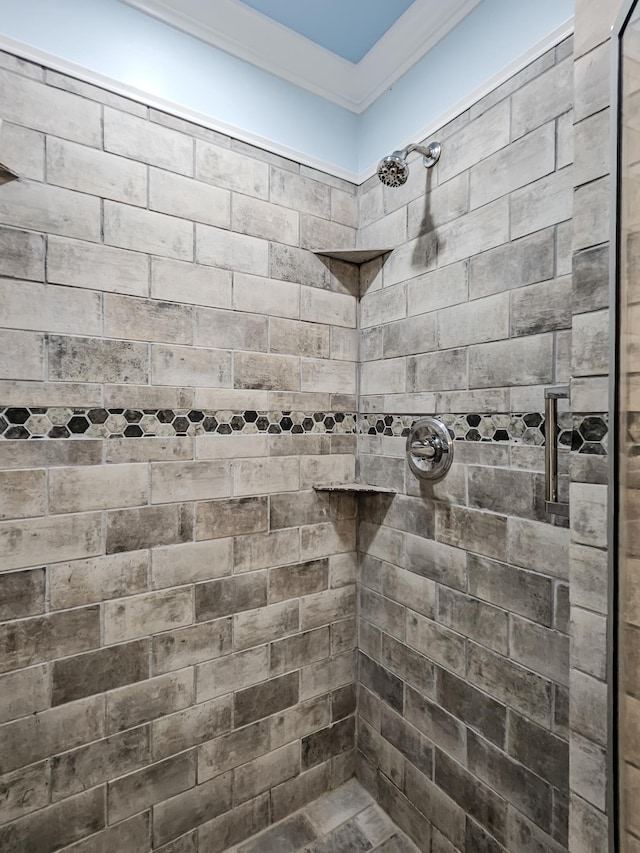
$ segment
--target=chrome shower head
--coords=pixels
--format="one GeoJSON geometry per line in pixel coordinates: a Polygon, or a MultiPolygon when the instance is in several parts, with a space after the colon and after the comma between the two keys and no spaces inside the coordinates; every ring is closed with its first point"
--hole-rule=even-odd
{"type": "Polygon", "coordinates": [[[378,165],[377,173],[381,182],[387,186],[396,187],[403,185],[407,180],[409,173],[409,168],[406,161],[406,152],[397,150],[382,159],[378,165]]]}
{"type": "Polygon", "coordinates": [[[423,154],[423,161],[425,168],[430,168],[439,160],[441,149],[439,142],[433,142],[426,148],[416,144],[412,144],[401,150],[397,150],[382,159],[378,165],[377,172],[379,178],[382,183],[391,187],[398,187],[406,183],[409,173],[409,169],[406,159],[409,153],[415,150],[423,154]]]}

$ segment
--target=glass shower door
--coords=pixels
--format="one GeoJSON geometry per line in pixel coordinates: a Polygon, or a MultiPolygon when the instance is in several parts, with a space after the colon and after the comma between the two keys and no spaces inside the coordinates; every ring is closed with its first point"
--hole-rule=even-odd
{"type": "Polygon", "coordinates": [[[614,669],[617,674],[617,695],[614,699],[612,744],[615,760],[618,818],[617,832],[619,850],[623,853],[640,853],[640,2],[630,7],[619,33],[618,155],[617,276],[617,370],[616,395],[617,427],[614,483],[617,490],[612,535],[617,538],[615,569],[618,599],[614,669]]]}

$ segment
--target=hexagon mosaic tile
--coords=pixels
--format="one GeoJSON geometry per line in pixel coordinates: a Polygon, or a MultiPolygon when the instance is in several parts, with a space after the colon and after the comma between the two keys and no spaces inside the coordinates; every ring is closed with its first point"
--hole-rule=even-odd
{"type": "MultiPolygon", "coordinates": [[[[452,437],[457,441],[488,442],[505,442],[541,446],[545,445],[545,422],[543,413],[532,412],[519,414],[442,414],[438,416],[447,426],[452,437]]],[[[575,416],[570,413],[558,415],[558,446],[578,452],[599,455],[607,455],[608,415],[603,413],[575,416]]],[[[361,434],[393,436],[407,436],[412,425],[417,419],[415,415],[397,415],[369,414],[359,416],[359,430],[361,434]]]]}
{"type": "Polygon", "coordinates": [[[212,433],[223,435],[264,433],[273,434],[333,433],[338,434],[350,434],[356,432],[356,418],[354,414],[316,412],[310,413],[287,411],[211,411],[180,409],[140,410],[134,409],[6,407],[0,410],[0,435],[5,439],[55,438],[95,438],[159,436],[190,436],[212,433]]]}
{"type": "MultiPolygon", "coordinates": [[[[163,436],[192,436],[204,434],[355,434],[406,436],[417,415],[369,414],[279,411],[210,411],[190,409],[170,409],[150,410],[134,409],[13,407],[0,408],[0,439],[109,438],[163,436]]],[[[534,412],[519,414],[441,414],[441,418],[456,441],[489,442],[507,442],[543,446],[545,441],[543,414],[534,412]]],[[[559,415],[558,440],[560,446],[582,453],[605,455],[607,451],[608,422],[606,414],[598,413],[575,418],[570,414],[559,415]]]]}

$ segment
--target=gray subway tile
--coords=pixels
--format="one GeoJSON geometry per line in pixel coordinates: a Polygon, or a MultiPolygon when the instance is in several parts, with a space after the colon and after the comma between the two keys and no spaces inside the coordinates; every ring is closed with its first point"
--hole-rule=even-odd
{"type": "Polygon", "coordinates": [[[496,793],[473,776],[470,772],[441,751],[437,751],[434,780],[451,798],[495,837],[500,841],[504,841],[506,836],[507,803],[496,793]]]}
{"type": "Polygon", "coordinates": [[[201,745],[198,751],[198,780],[202,781],[244,764],[270,751],[270,728],[268,720],[264,719],[215,738],[201,745]]]}
{"type": "Polygon", "coordinates": [[[533,673],[529,670],[478,645],[468,644],[467,678],[475,685],[499,701],[506,704],[544,726],[551,727],[552,685],[550,681],[533,673]]]}
{"type": "Polygon", "coordinates": [[[247,610],[266,605],[267,601],[267,572],[253,572],[245,575],[234,576],[196,585],[195,590],[195,612],[197,622],[229,615],[243,610],[247,610]]]}
{"type": "Polygon", "coordinates": [[[305,849],[309,853],[332,853],[338,850],[350,851],[350,853],[363,853],[372,849],[371,843],[362,832],[354,820],[350,820],[331,832],[326,836],[308,845],[305,849]]]}
{"type": "Polygon", "coordinates": [[[296,704],[299,697],[299,677],[297,672],[293,672],[245,689],[234,694],[234,721],[235,727],[240,727],[277,712],[296,704]]]}
{"type": "Polygon", "coordinates": [[[231,617],[198,624],[157,635],[152,638],[154,675],[210,660],[227,654],[231,649],[231,636],[232,630],[231,617]]]}
{"type": "Polygon", "coordinates": [[[280,674],[328,657],[330,649],[330,640],[329,627],[325,626],[298,634],[286,639],[276,641],[271,644],[270,657],[270,669],[272,674],[280,674]]]}
{"type": "MultiPolygon", "coordinates": [[[[555,165],[555,123],[551,120],[541,127],[528,133],[501,150],[473,165],[470,172],[470,208],[477,208],[532,182],[552,172],[555,165]]],[[[565,67],[569,71],[571,64],[568,60],[565,67]]]]}
{"type": "Polygon", "coordinates": [[[169,799],[165,799],[153,808],[153,822],[154,844],[159,845],[178,837],[198,825],[211,820],[230,809],[231,805],[231,774],[223,774],[211,780],[190,788],[169,799]]]}
{"type": "Polygon", "coordinates": [[[50,797],[50,775],[48,762],[41,762],[26,769],[17,771],[6,775],[2,777],[3,802],[3,818],[8,822],[22,817],[48,805],[50,797]]]}
{"type": "Polygon", "coordinates": [[[17,670],[0,677],[0,722],[8,722],[29,715],[33,715],[47,708],[49,704],[49,679],[47,669],[45,665],[31,667],[26,670],[17,670]]]}
{"type": "Polygon", "coordinates": [[[569,775],[569,755],[567,742],[551,733],[546,729],[536,725],[518,714],[510,712],[509,719],[508,754],[560,790],[567,790],[569,775]]]}
{"type": "Polygon", "coordinates": [[[177,672],[125,686],[108,693],[106,700],[106,709],[107,731],[112,732],[121,731],[182,709],[190,705],[193,697],[193,670],[185,669],[177,672]]]}
{"type": "Polygon", "coordinates": [[[51,766],[52,801],[59,800],[107,781],[113,777],[137,770],[151,761],[150,744],[150,735],[148,727],[142,726],[107,738],[54,757],[51,766]]]}
{"type": "Polygon", "coordinates": [[[355,718],[350,716],[331,726],[317,731],[302,738],[301,745],[301,760],[303,769],[308,769],[322,763],[339,754],[353,748],[355,741],[355,718]]]}
{"type": "Polygon", "coordinates": [[[432,828],[431,824],[415,806],[401,794],[395,784],[382,776],[379,780],[378,791],[378,800],[383,809],[387,812],[394,821],[416,844],[422,853],[428,853],[431,844],[432,828]]]}
{"type": "Polygon", "coordinates": [[[0,827],[0,847],[7,853],[23,853],[27,850],[36,850],[40,853],[49,853],[101,830],[105,825],[105,796],[103,787],[96,787],[43,809],[34,814],[28,815],[0,827]]]}
{"type": "Polygon", "coordinates": [[[407,683],[425,695],[433,695],[435,683],[435,671],[433,662],[418,652],[385,633],[382,637],[381,662],[383,666],[407,683]]]}
{"type": "Polygon", "coordinates": [[[300,770],[300,744],[296,742],[282,747],[249,762],[234,771],[234,803],[238,804],[252,798],[266,790],[299,774],[300,770]]]}
{"type": "Polygon", "coordinates": [[[507,654],[508,648],[508,613],[457,591],[441,588],[439,592],[438,615],[439,621],[461,634],[468,636],[480,643],[502,654],[507,654]]]}
{"type": "Polygon", "coordinates": [[[510,654],[512,658],[525,666],[554,681],[564,685],[568,684],[569,674],[569,640],[567,636],[537,624],[512,616],[511,621],[510,654]]]}
{"type": "Polygon", "coordinates": [[[405,769],[405,781],[408,766],[414,767],[427,776],[431,777],[433,769],[433,745],[431,741],[400,715],[395,713],[385,706],[381,706],[380,735],[408,760],[405,769]]]}
{"type": "Polygon", "coordinates": [[[505,706],[478,690],[466,681],[443,669],[437,668],[437,700],[442,707],[469,726],[476,729],[485,737],[499,747],[503,747],[505,743],[507,723],[507,714],[505,706]]]}
{"type": "Polygon", "coordinates": [[[185,709],[158,719],[152,724],[153,756],[155,760],[167,757],[203,742],[208,741],[231,729],[232,719],[232,703],[230,697],[221,697],[185,709]]]}
{"type": "Polygon", "coordinates": [[[7,672],[45,661],[76,654],[99,646],[99,607],[87,607],[3,623],[0,627],[0,672],[7,672]]]}
{"type": "Polygon", "coordinates": [[[552,808],[551,786],[519,764],[475,735],[470,733],[468,744],[468,763],[470,770],[500,794],[519,808],[539,826],[548,832],[551,828],[552,808]]]}
{"type": "Polygon", "coordinates": [[[386,702],[395,710],[402,711],[404,700],[403,681],[367,656],[360,653],[359,658],[359,678],[360,682],[386,702]]]}
{"type": "Polygon", "coordinates": [[[544,334],[472,346],[469,350],[469,385],[473,388],[551,383],[553,378],[553,335],[544,334]]]}
{"type": "Polygon", "coordinates": [[[104,702],[103,697],[91,697],[63,707],[47,709],[38,714],[32,712],[22,718],[8,724],[0,729],[0,772],[5,773],[17,768],[48,758],[52,754],[60,753],[104,736],[104,702]]]}
{"type": "MultiPolygon", "coordinates": [[[[149,812],[143,812],[127,820],[98,832],[75,844],[72,849],[74,853],[110,853],[114,850],[123,849],[135,853],[144,853],[148,849],[150,836],[150,816],[149,812]]],[[[182,853],[192,853],[186,850],[182,853]]]]}
{"type": "Polygon", "coordinates": [[[15,619],[39,614],[44,612],[45,578],[45,569],[35,569],[27,571],[7,573],[0,575],[0,621],[15,619]]]}
{"type": "Polygon", "coordinates": [[[440,707],[440,705],[427,699],[408,686],[405,690],[405,707],[404,712],[406,719],[438,747],[445,750],[447,754],[453,756],[460,761],[465,761],[467,745],[467,735],[464,724],[440,707]]]}
{"type": "Polygon", "coordinates": [[[410,611],[407,615],[407,625],[406,638],[407,644],[421,653],[431,660],[460,674],[464,674],[465,660],[465,642],[464,637],[433,621],[427,619],[410,611]]]}
{"type": "Polygon", "coordinates": [[[268,502],[266,497],[248,497],[236,499],[201,502],[196,507],[196,540],[212,539],[259,532],[267,530],[268,522],[268,502]]]}
{"type": "Polygon", "coordinates": [[[320,592],[328,587],[328,575],[329,567],[328,558],[280,567],[269,568],[269,590],[268,597],[270,603],[282,600],[304,596],[320,592]]]}
{"type": "Polygon", "coordinates": [[[526,571],[473,554],[468,554],[469,593],[502,608],[519,614],[547,626],[551,626],[552,616],[552,580],[535,572],[526,571]]]}
{"type": "Polygon", "coordinates": [[[96,148],[100,143],[101,110],[99,105],[70,93],[55,89],[21,75],[13,74],[3,70],[0,79],[0,99],[5,120],[61,137],[71,139],[96,148]]]}
{"type": "Polygon", "coordinates": [[[519,89],[512,97],[512,131],[515,138],[519,137],[544,123],[566,112],[572,107],[573,93],[573,65],[570,57],[566,60],[552,67],[519,89]]]}
{"type": "Polygon", "coordinates": [[[189,504],[167,504],[167,505],[143,507],[108,511],[106,522],[106,550],[108,554],[138,550],[154,546],[175,544],[192,540],[193,518],[189,504]]]}
{"type": "Polygon", "coordinates": [[[304,814],[299,814],[279,823],[247,842],[238,847],[237,853],[294,853],[317,838],[317,834],[304,814]]]}
{"type": "MultiPolygon", "coordinates": [[[[407,763],[405,770],[405,792],[408,798],[420,812],[424,814],[441,833],[454,844],[463,845],[465,826],[465,815],[463,809],[424,773],[407,763]]],[[[389,853],[393,853],[395,847],[391,846],[389,853]]],[[[433,840],[434,846],[436,842],[435,836],[433,840]]],[[[385,849],[384,844],[381,850],[385,849]]]]}
{"type": "Polygon", "coordinates": [[[138,384],[144,384],[149,380],[148,367],[148,344],[125,341],[113,341],[94,338],[52,336],[48,340],[49,378],[54,380],[88,382],[118,382],[138,384]]]}
{"type": "Polygon", "coordinates": [[[233,845],[241,842],[265,829],[269,821],[269,794],[264,794],[202,825],[198,831],[199,845],[211,853],[222,853],[233,845]]]}
{"type": "Polygon", "coordinates": [[[146,679],[149,675],[149,640],[139,640],[133,642],[101,649],[54,662],[52,673],[52,704],[57,705],[73,701],[95,693],[100,693],[130,683],[146,679]]]}

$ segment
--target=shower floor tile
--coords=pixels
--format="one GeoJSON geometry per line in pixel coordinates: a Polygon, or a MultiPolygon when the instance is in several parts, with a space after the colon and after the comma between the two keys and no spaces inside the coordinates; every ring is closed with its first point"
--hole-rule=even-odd
{"type": "Polygon", "coordinates": [[[356,780],[352,779],[337,789],[324,795],[293,814],[247,840],[228,849],[227,853],[419,853],[418,849],[379,806],[356,780]]]}

